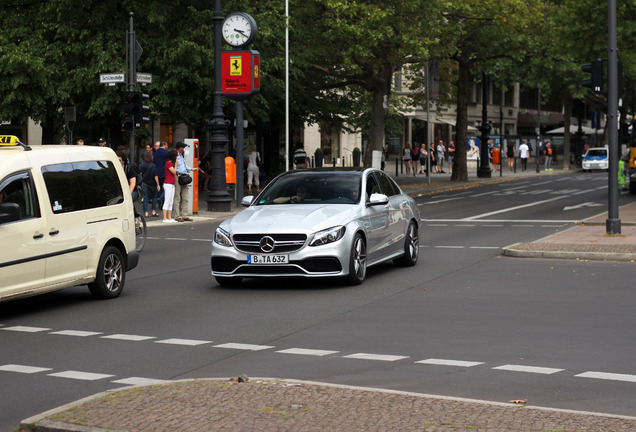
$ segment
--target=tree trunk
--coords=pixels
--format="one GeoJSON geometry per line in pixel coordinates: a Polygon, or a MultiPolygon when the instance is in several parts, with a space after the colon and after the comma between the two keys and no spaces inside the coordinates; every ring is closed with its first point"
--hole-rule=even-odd
{"type": "Polygon", "coordinates": [[[367,148],[363,149],[364,153],[363,164],[366,168],[372,166],[372,154],[373,150],[377,150],[381,151],[383,147],[385,139],[385,127],[388,110],[388,106],[391,88],[391,83],[393,72],[392,68],[385,68],[380,74],[380,78],[375,78],[375,82],[370,87],[373,94],[371,125],[369,133],[369,140],[367,148]]]}
{"type": "Polygon", "coordinates": [[[467,114],[471,84],[470,67],[470,62],[466,59],[459,57],[458,62],[457,108],[456,126],[455,149],[451,181],[468,181],[467,162],[467,131],[468,123],[467,114]]]}

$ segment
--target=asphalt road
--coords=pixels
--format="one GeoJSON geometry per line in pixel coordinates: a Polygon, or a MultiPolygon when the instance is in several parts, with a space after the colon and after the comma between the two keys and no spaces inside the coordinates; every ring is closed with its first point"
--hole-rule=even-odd
{"type": "MultiPolygon", "coordinates": [[[[24,418],[98,392],[130,384],[189,378],[238,376],[283,377],[499,401],[524,399],[531,405],[636,416],[636,367],[633,335],[634,317],[633,263],[594,262],[507,258],[500,256],[500,247],[544,237],[607,208],[607,176],[603,174],[577,174],[551,177],[539,177],[420,197],[422,214],[420,263],[414,268],[397,268],[389,264],[370,269],[365,284],[354,288],[333,280],[248,280],[236,289],[219,288],[209,274],[209,252],[214,223],[197,223],[151,228],[139,267],[129,274],[126,288],[119,300],[93,301],[84,286],[39,297],[0,304],[0,383],[0,431],[12,431],[24,418]]],[[[625,203],[634,197],[620,195],[625,203]]]]}

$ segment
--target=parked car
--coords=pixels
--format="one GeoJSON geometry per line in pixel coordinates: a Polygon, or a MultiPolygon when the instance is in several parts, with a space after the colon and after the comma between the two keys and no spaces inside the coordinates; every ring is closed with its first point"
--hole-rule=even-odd
{"type": "Polygon", "coordinates": [[[603,147],[597,147],[593,148],[589,148],[583,157],[582,164],[582,168],[583,172],[594,170],[608,170],[609,166],[609,160],[608,149],[603,147]]]}
{"type": "Polygon", "coordinates": [[[124,171],[111,148],[80,146],[25,146],[16,136],[0,136],[0,236],[2,243],[0,250],[0,301],[19,298],[79,285],[88,284],[91,293],[97,298],[113,298],[119,296],[124,287],[126,272],[137,266],[139,255],[135,250],[135,237],[132,199],[124,171]]]}
{"type": "Polygon", "coordinates": [[[233,285],[248,277],[342,277],[352,284],[362,284],[368,267],[390,260],[400,265],[411,266],[416,265],[419,254],[419,234],[420,214],[416,203],[386,174],[379,169],[319,169],[292,171],[278,175],[257,197],[247,196],[242,200],[247,209],[220,224],[214,235],[211,254],[212,274],[220,285],[233,285]]]}

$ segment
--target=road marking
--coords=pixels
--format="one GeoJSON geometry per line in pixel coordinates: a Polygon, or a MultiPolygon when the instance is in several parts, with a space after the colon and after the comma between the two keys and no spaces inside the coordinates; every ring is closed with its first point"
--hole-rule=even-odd
{"type": "Polygon", "coordinates": [[[185,241],[188,239],[184,238],[163,238],[163,240],[170,240],[181,241],[185,241]]]}
{"type": "Polygon", "coordinates": [[[576,205],[570,206],[565,206],[562,211],[568,211],[574,209],[578,209],[586,207],[593,207],[602,206],[603,204],[596,203],[592,202],[587,202],[576,205]]]}
{"type": "Polygon", "coordinates": [[[446,366],[467,367],[471,367],[480,365],[484,364],[483,362],[463,361],[452,360],[440,359],[436,359],[432,358],[424,360],[414,362],[420,364],[439,365],[446,366]]]}
{"type": "Polygon", "coordinates": [[[389,362],[401,360],[409,358],[408,356],[384,355],[373,354],[365,353],[357,353],[350,355],[345,356],[342,358],[357,359],[367,360],[386,361],[391,361],[389,362]]]}
{"type": "Polygon", "coordinates": [[[85,372],[75,371],[69,370],[71,371],[57,372],[59,373],[48,374],[48,376],[64,378],[80,380],[89,381],[94,381],[112,377],[115,375],[105,374],[89,373],[85,372]]]}
{"type": "Polygon", "coordinates": [[[140,341],[152,339],[156,339],[156,337],[150,336],[133,335],[125,334],[114,334],[110,335],[103,336],[100,338],[117,340],[136,341],[140,341]]]}
{"type": "Polygon", "coordinates": [[[562,199],[566,198],[566,196],[560,196],[552,198],[546,200],[538,201],[518,206],[512,207],[507,208],[491,212],[481,214],[461,219],[461,221],[472,221],[476,219],[480,219],[489,216],[497,214],[505,213],[526,208],[535,206],[562,199]]]}
{"type": "Polygon", "coordinates": [[[290,354],[300,355],[319,356],[324,356],[338,353],[339,351],[316,350],[308,349],[296,348],[286,349],[287,350],[276,351],[277,353],[290,354]]]}
{"type": "Polygon", "coordinates": [[[630,382],[636,382],[636,375],[620,374],[613,373],[593,372],[591,371],[575,375],[575,377],[588,378],[608,380],[630,382]]]}
{"type": "MultiPolygon", "coordinates": [[[[470,222],[481,223],[502,223],[506,224],[515,223],[549,223],[572,224],[578,222],[578,221],[574,219],[568,220],[535,220],[513,219],[490,219],[472,220],[471,218],[470,222]]],[[[448,224],[444,225],[432,225],[433,222],[459,223],[466,222],[468,219],[421,219],[422,222],[428,223],[427,226],[448,226],[448,224]]]]}
{"type": "Polygon", "coordinates": [[[524,225],[515,224],[511,225],[511,227],[522,228],[531,228],[535,226],[533,225],[524,225]]]}
{"type": "Polygon", "coordinates": [[[212,346],[215,348],[222,348],[231,349],[244,350],[257,351],[275,348],[274,346],[256,345],[252,344],[232,343],[223,344],[212,346]]]}
{"type": "Polygon", "coordinates": [[[473,224],[457,224],[454,226],[459,227],[474,227],[477,225],[473,224]]]}
{"type": "Polygon", "coordinates": [[[52,332],[49,334],[57,335],[74,336],[81,337],[85,337],[97,335],[102,334],[101,332],[81,331],[73,330],[64,330],[60,331],[52,332]]]}
{"type": "Polygon", "coordinates": [[[213,240],[209,239],[200,239],[194,238],[196,239],[191,239],[191,241],[197,241],[206,242],[210,242],[213,240]]]}
{"type": "Polygon", "coordinates": [[[498,246],[487,247],[483,246],[470,246],[469,249],[478,249],[493,250],[497,250],[502,248],[498,246]]]}
{"type": "Polygon", "coordinates": [[[437,248],[454,249],[462,249],[466,247],[462,246],[445,246],[437,245],[433,247],[437,248]]]}
{"type": "Polygon", "coordinates": [[[450,198],[433,201],[425,202],[417,205],[423,206],[422,205],[438,204],[439,203],[450,201],[461,199],[462,198],[456,197],[458,198],[450,198]]]}
{"type": "Polygon", "coordinates": [[[519,365],[513,365],[510,364],[491,368],[497,370],[502,370],[519,372],[523,372],[541,374],[552,374],[563,371],[565,369],[561,369],[542,367],[538,367],[519,365]]]}
{"type": "Polygon", "coordinates": [[[9,365],[0,365],[0,371],[12,372],[29,374],[42,372],[52,370],[51,368],[36,367],[23,365],[7,364],[9,365]]]}
{"type": "Polygon", "coordinates": [[[167,380],[163,380],[146,378],[136,377],[131,377],[123,379],[111,381],[111,382],[119,384],[132,385],[140,385],[138,386],[147,385],[152,385],[165,383],[171,381],[167,380]]]}
{"type": "Polygon", "coordinates": [[[10,327],[5,327],[0,329],[1,330],[12,331],[23,332],[32,333],[46,331],[51,330],[51,328],[32,327],[26,326],[14,326],[10,327]]]}
{"type": "Polygon", "coordinates": [[[155,341],[155,343],[168,344],[179,345],[190,346],[194,346],[212,343],[212,341],[193,340],[189,339],[185,339],[171,338],[172,339],[167,339],[163,340],[155,341]]]}

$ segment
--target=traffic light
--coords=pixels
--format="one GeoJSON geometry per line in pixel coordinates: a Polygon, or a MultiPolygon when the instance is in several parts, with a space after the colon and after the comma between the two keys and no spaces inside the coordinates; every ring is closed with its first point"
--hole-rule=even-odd
{"type": "Polygon", "coordinates": [[[604,83],[604,67],[602,59],[596,59],[591,63],[585,64],[580,67],[583,72],[590,73],[590,78],[583,79],[581,83],[583,87],[587,87],[592,89],[594,93],[606,93],[604,83]]]}
{"type": "Polygon", "coordinates": [[[135,126],[140,127],[144,126],[149,123],[150,119],[147,117],[149,114],[149,106],[145,105],[145,101],[149,99],[149,95],[145,94],[141,92],[134,92],[133,103],[134,108],[133,110],[135,126]]]}
{"type": "Polygon", "coordinates": [[[135,111],[134,101],[136,92],[127,91],[125,94],[123,110],[122,121],[122,132],[127,131],[132,131],[134,124],[134,109],[135,111]]]}

